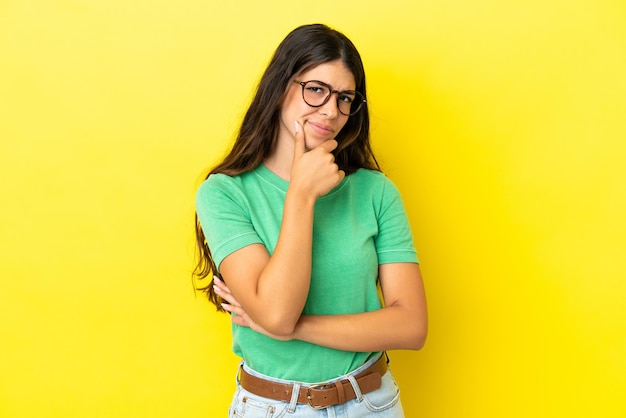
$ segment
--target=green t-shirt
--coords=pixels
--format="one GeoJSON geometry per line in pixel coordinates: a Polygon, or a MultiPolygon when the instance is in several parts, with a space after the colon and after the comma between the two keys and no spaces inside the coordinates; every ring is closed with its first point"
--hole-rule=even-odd
{"type": "MultiPolygon", "coordinates": [[[[366,312],[381,309],[381,304],[377,290],[378,264],[398,262],[418,262],[408,219],[398,190],[384,174],[376,171],[361,169],[345,178],[339,185],[316,201],[313,229],[311,288],[302,314],[344,314],[366,312]]],[[[251,244],[261,243],[272,255],[279,235],[286,192],[289,184],[262,165],[252,171],[232,177],[221,174],[212,175],[199,187],[196,201],[197,213],[215,262],[218,267],[224,258],[235,251],[251,244]]],[[[277,341],[244,327],[233,325],[233,350],[253,369],[270,377],[311,383],[325,381],[348,373],[361,365],[375,353],[341,351],[298,340],[277,341]]]]}

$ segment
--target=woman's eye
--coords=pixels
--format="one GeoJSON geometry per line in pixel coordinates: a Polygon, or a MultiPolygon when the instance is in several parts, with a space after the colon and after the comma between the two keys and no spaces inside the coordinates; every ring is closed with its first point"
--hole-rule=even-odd
{"type": "Polygon", "coordinates": [[[314,93],[319,93],[317,94],[324,93],[324,89],[321,87],[308,87],[308,90],[314,93]]]}
{"type": "Polygon", "coordinates": [[[339,98],[342,101],[348,103],[352,103],[354,99],[353,97],[345,95],[340,95],[339,98]]]}

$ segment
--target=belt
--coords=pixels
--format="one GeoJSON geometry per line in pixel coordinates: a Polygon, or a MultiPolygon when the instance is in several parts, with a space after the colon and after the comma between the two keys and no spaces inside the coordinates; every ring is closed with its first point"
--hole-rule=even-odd
{"type": "MultiPolygon", "coordinates": [[[[323,409],[333,405],[342,404],[357,397],[353,387],[348,378],[334,383],[318,384],[300,387],[298,397],[298,404],[307,404],[315,409],[323,409]]],[[[239,384],[246,390],[256,395],[275,400],[290,402],[294,385],[275,382],[254,376],[246,372],[242,367],[240,371],[239,384]]],[[[362,394],[369,393],[381,387],[382,377],[387,371],[387,356],[383,354],[378,361],[354,377],[362,394]]]]}

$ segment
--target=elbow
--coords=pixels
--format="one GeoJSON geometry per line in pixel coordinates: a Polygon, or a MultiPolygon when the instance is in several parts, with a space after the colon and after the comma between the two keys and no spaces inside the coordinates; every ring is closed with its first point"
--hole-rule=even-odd
{"type": "Polygon", "coordinates": [[[426,340],[427,333],[424,331],[420,333],[419,333],[414,336],[413,337],[410,342],[410,347],[408,347],[408,349],[413,350],[420,350],[424,347],[426,340]]]}
{"type": "Polygon", "coordinates": [[[277,315],[276,314],[264,318],[263,323],[259,322],[259,323],[264,329],[270,333],[279,337],[289,337],[294,333],[297,322],[299,318],[292,319],[286,315],[277,315]]]}
{"type": "Polygon", "coordinates": [[[421,324],[417,324],[411,331],[408,336],[405,349],[414,350],[420,350],[424,347],[427,338],[428,328],[426,322],[421,324]]]}

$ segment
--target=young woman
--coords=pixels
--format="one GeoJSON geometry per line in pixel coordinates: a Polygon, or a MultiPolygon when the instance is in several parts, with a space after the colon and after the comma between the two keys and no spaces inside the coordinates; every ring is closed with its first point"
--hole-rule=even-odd
{"type": "Polygon", "coordinates": [[[369,120],[364,71],[360,55],[350,40],[339,32],[320,24],[297,27],[279,45],[261,80],[230,153],[210,173],[197,192],[197,237],[201,257],[194,274],[199,278],[215,275],[210,285],[203,288],[217,308],[232,313],[233,350],[244,359],[238,374],[238,386],[229,413],[231,417],[362,417],[403,417],[398,390],[387,364],[386,349],[420,349],[425,341],[427,329],[426,303],[421,276],[409,224],[398,190],[380,171],[369,142],[369,120]]]}

